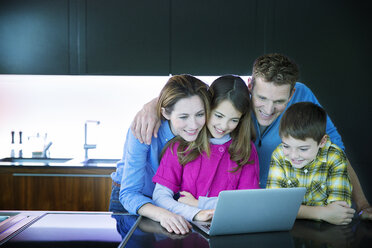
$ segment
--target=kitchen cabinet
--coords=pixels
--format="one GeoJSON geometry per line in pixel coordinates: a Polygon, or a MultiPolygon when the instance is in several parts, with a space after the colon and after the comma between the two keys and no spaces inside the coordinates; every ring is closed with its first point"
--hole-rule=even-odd
{"type": "Polygon", "coordinates": [[[262,14],[263,10],[267,10],[266,1],[225,1],[221,0],[213,1],[204,1],[192,0],[190,1],[172,1],[171,6],[171,70],[172,74],[189,73],[195,75],[215,75],[230,74],[247,75],[251,73],[251,69],[254,59],[263,53],[264,37],[264,23],[261,18],[256,17],[262,14]]]}
{"type": "Polygon", "coordinates": [[[91,211],[108,211],[111,189],[111,182],[110,174],[116,169],[113,167],[82,167],[60,166],[0,166],[0,209],[5,210],[38,210],[91,211]]]}
{"type": "Polygon", "coordinates": [[[14,0],[10,1],[0,1],[0,74],[70,74],[69,27],[69,0],[34,0],[30,1],[26,0],[14,0]]]}
{"type": "Polygon", "coordinates": [[[139,0],[122,1],[110,0],[103,1],[97,0],[92,1],[86,1],[86,26],[85,33],[81,32],[79,36],[85,40],[85,57],[86,65],[85,74],[124,75],[169,75],[170,43],[169,29],[170,21],[169,0],[159,0],[155,1],[139,0]]]}
{"type": "Polygon", "coordinates": [[[152,1],[144,0],[135,0],[121,1],[109,0],[105,1],[95,0],[86,1],[82,0],[35,0],[29,1],[16,0],[12,1],[0,1],[0,74],[51,74],[64,75],[68,74],[91,75],[169,75],[170,42],[169,31],[170,19],[169,0],[152,1]]]}

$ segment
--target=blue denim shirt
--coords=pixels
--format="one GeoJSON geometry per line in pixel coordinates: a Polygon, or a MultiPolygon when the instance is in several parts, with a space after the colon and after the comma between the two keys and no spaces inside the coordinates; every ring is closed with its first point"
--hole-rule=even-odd
{"type": "MultiPolygon", "coordinates": [[[[260,130],[257,119],[253,113],[252,116],[256,132],[257,137],[255,143],[259,158],[260,168],[260,187],[265,189],[270,165],[271,156],[276,147],[281,143],[281,139],[279,135],[279,126],[282,116],[285,111],[269,126],[266,129],[262,134],[260,130]]],[[[293,96],[287,105],[285,110],[290,106],[295,103],[300,102],[311,102],[321,106],[315,96],[309,88],[305,85],[301,83],[297,82],[295,85],[295,91],[293,96]]],[[[328,115],[327,117],[327,123],[326,132],[330,137],[331,141],[338,146],[343,150],[345,149],[340,135],[328,115]]]]}
{"type": "Polygon", "coordinates": [[[173,133],[171,131],[168,121],[163,121],[159,129],[157,138],[153,137],[150,145],[141,143],[135,138],[130,129],[128,130],[126,140],[124,146],[123,158],[118,162],[116,171],[111,174],[112,180],[121,185],[119,196],[119,199],[121,203],[128,212],[132,214],[137,214],[138,209],[146,203],[153,203],[152,196],[155,184],[152,182],[152,178],[155,174],[159,166],[159,159],[162,149],[168,141],[174,137],[173,133]]]}

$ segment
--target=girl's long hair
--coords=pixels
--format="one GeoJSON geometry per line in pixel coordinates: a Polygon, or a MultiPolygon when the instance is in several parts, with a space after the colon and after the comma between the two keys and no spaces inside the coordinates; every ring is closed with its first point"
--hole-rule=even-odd
{"type": "Polygon", "coordinates": [[[229,148],[229,153],[232,161],[236,162],[238,166],[233,171],[239,170],[243,165],[252,163],[255,161],[249,161],[252,149],[251,145],[251,141],[255,140],[255,132],[251,116],[252,108],[251,100],[248,88],[244,81],[240,77],[233,75],[225,75],[216,79],[211,85],[209,89],[212,98],[211,105],[212,110],[216,108],[222,101],[226,100],[230,101],[235,108],[242,114],[238,125],[231,133],[232,142],[229,148]]]}

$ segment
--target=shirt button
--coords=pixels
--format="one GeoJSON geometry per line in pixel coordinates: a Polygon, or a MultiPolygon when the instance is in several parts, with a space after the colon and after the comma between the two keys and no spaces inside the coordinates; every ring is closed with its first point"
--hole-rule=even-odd
{"type": "Polygon", "coordinates": [[[306,168],[304,171],[305,175],[308,171],[306,168]]]}
{"type": "Polygon", "coordinates": [[[224,152],[224,148],[223,147],[219,147],[219,149],[218,149],[221,153],[224,152]]]}
{"type": "Polygon", "coordinates": [[[291,184],[291,182],[292,181],[288,180],[288,184],[291,184]]]}

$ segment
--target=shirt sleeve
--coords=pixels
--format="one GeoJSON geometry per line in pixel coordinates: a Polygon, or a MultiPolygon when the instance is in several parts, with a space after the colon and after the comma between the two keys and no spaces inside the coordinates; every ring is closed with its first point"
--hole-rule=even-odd
{"type": "Polygon", "coordinates": [[[192,221],[194,217],[201,209],[184,204],[177,201],[173,198],[174,194],[172,190],[168,188],[167,187],[157,183],[154,190],[153,195],[153,199],[156,205],[160,207],[164,208],[176,214],[183,216],[186,220],[191,221],[192,221]]]}
{"type": "Polygon", "coordinates": [[[178,162],[177,151],[178,144],[177,143],[173,146],[169,146],[164,153],[162,158],[158,169],[155,175],[152,179],[154,183],[158,183],[165,186],[170,189],[175,193],[179,192],[182,179],[183,170],[183,166],[178,162]]]}
{"type": "Polygon", "coordinates": [[[284,158],[280,152],[280,144],[274,151],[271,158],[270,167],[267,182],[266,188],[282,188],[282,184],[280,182],[286,181],[285,180],[286,176],[285,175],[285,171],[281,164],[281,162],[284,158]]]}
{"type": "Polygon", "coordinates": [[[199,196],[198,201],[198,208],[203,209],[215,209],[217,203],[218,197],[207,197],[199,196]]]}
{"type": "Polygon", "coordinates": [[[346,201],[351,207],[351,202],[352,186],[349,179],[347,171],[347,163],[345,154],[341,150],[335,149],[331,149],[328,153],[328,159],[327,163],[328,163],[330,167],[327,179],[327,192],[328,196],[327,201],[328,204],[335,201],[346,201]]]}
{"type": "Polygon", "coordinates": [[[145,184],[146,176],[147,157],[149,149],[149,145],[142,144],[135,138],[130,129],[129,129],[127,134],[126,143],[125,141],[123,160],[124,165],[120,191],[119,195],[119,199],[122,204],[127,211],[132,214],[137,214],[138,209],[147,203],[153,203],[152,198],[145,196],[142,192],[145,184]]]}

